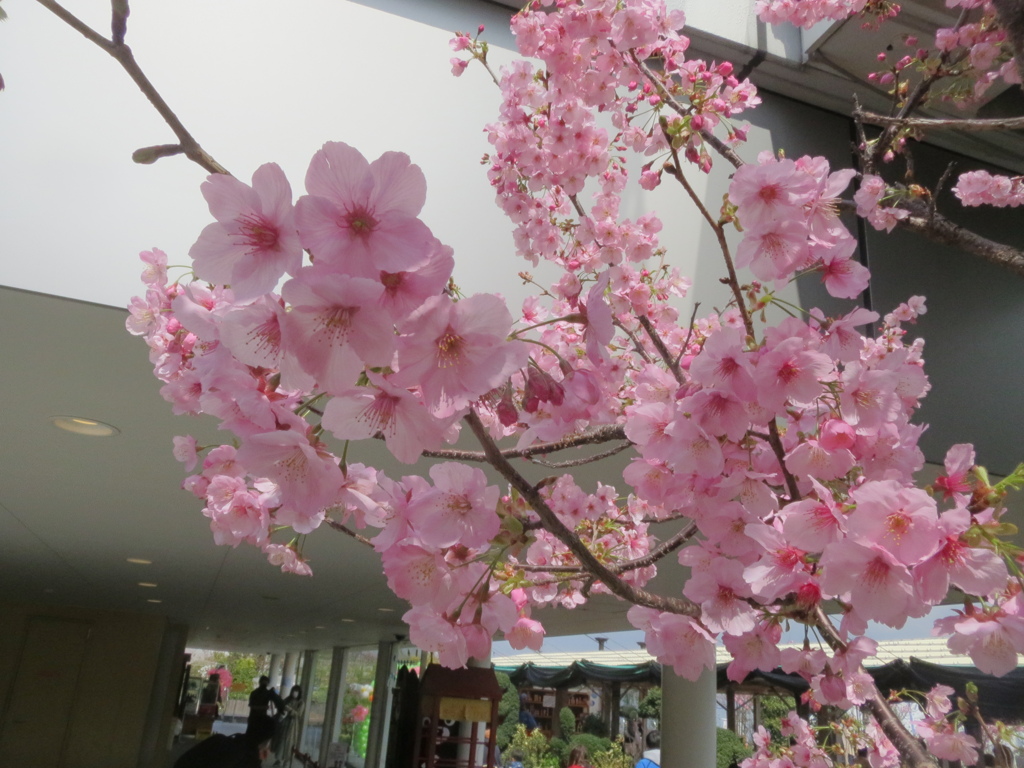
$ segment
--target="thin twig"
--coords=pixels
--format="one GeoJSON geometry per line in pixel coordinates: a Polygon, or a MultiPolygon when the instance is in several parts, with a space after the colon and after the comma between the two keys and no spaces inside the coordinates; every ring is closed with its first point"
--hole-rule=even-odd
{"type": "Polygon", "coordinates": [[[674,364],[677,368],[692,338],[695,325],[695,321],[700,305],[700,301],[694,303],[694,307],[689,322],[687,335],[680,349],[679,353],[674,362],[674,364]]]}
{"type": "MultiPolygon", "coordinates": [[[[898,716],[894,713],[872,678],[870,684],[870,697],[864,705],[902,756],[915,768],[937,768],[937,763],[925,750],[922,745],[903,725],[898,716]]],[[[847,644],[842,640],[831,621],[819,605],[812,614],[813,625],[834,652],[845,651],[847,644]]],[[[862,664],[859,671],[863,671],[862,664]]]]}
{"type": "Polygon", "coordinates": [[[111,11],[112,9],[111,22],[112,42],[116,45],[120,45],[124,43],[127,30],[127,21],[130,14],[130,10],[128,0],[111,0],[111,11]]]}
{"type": "Polygon", "coordinates": [[[341,523],[329,517],[325,518],[325,519],[326,524],[331,528],[340,532],[344,533],[360,543],[373,548],[373,542],[369,539],[357,533],[341,523]]]}
{"type": "MultiPolygon", "coordinates": [[[[951,51],[942,51],[939,56],[939,62],[931,74],[918,83],[914,90],[906,99],[898,114],[894,116],[895,123],[887,126],[874,145],[873,149],[865,154],[863,158],[865,170],[872,173],[883,156],[890,148],[902,129],[900,122],[906,120],[921,104],[931,89],[944,75],[940,74],[951,59],[951,51]]],[[[966,22],[969,9],[963,8],[953,29],[958,29],[966,22]]]]}
{"type": "Polygon", "coordinates": [[[543,467],[559,469],[578,467],[611,457],[628,449],[634,445],[631,442],[627,441],[606,451],[575,459],[558,462],[551,462],[533,457],[527,457],[528,461],[543,467]]]}
{"type": "Polygon", "coordinates": [[[199,144],[181,122],[143,72],[135,60],[129,46],[124,43],[106,39],[75,16],[54,0],[37,0],[38,3],[52,12],[66,23],[113,57],[129,75],[178,138],[183,154],[209,172],[230,175],[228,171],[211,157],[199,144]]]}
{"type": "Polygon", "coordinates": [[[631,603],[666,612],[694,617],[698,617],[701,611],[700,607],[687,599],[659,596],[626,583],[608,566],[599,561],[579,537],[562,522],[535,488],[508,462],[492,439],[475,411],[471,410],[464,420],[476,436],[488,458],[489,462],[522,497],[543,522],[545,528],[563,543],[587,571],[595,576],[615,595],[631,603]]]}
{"type": "Polygon", "coordinates": [[[886,127],[891,126],[899,128],[918,128],[924,130],[957,130],[973,132],[980,132],[1024,129],[1024,117],[982,119],[974,118],[957,118],[941,119],[933,118],[891,117],[865,111],[859,107],[854,108],[853,117],[863,123],[886,127]]]}
{"type": "Polygon", "coordinates": [[[677,359],[671,352],[651,322],[648,316],[644,315],[639,315],[638,320],[657,350],[663,361],[679,384],[683,384],[685,379],[677,363],[677,359]]]}
{"type": "MultiPolygon", "coordinates": [[[[526,458],[554,453],[585,445],[599,444],[616,440],[626,440],[624,427],[619,425],[606,425],[575,436],[556,441],[536,444],[525,448],[500,450],[499,452],[505,459],[526,458]]],[[[423,451],[422,456],[430,458],[436,458],[457,461],[488,462],[486,452],[449,449],[423,451]]]]}
{"type": "MultiPolygon", "coordinates": [[[[633,63],[654,86],[662,100],[674,111],[683,116],[688,114],[693,110],[680,102],[667,90],[662,82],[646,64],[640,60],[634,51],[630,51],[630,57],[633,63]]],[[[696,132],[707,143],[736,168],[742,167],[745,163],[736,152],[709,130],[703,129],[696,132]]]]}

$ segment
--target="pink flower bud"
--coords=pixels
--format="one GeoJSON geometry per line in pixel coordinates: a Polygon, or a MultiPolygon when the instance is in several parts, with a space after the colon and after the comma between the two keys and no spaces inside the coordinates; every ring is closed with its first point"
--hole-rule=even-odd
{"type": "Polygon", "coordinates": [[[833,419],[826,422],[820,428],[819,443],[825,450],[832,451],[842,449],[849,449],[853,447],[856,441],[856,434],[854,428],[843,420],[833,419]]]}

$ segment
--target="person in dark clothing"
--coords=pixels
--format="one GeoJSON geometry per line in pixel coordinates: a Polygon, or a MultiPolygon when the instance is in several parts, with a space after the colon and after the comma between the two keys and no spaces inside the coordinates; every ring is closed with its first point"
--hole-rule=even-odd
{"type": "Polygon", "coordinates": [[[247,734],[258,728],[260,733],[266,732],[272,734],[274,729],[275,721],[269,710],[273,704],[275,714],[282,712],[284,706],[284,702],[276,691],[269,687],[269,677],[261,676],[258,682],[258,687],[251,692],[248,700],[249,712],[246,731],[247,734]]]}
{"type": "Polygon", "coordinates": [[[201,741],[183,754],[175,762],[173,768],[260,768],[269,754],[269,745],[273,730],[273,720],[267,724],[251,725],[244,734],[230,736],[215,734],[201,741]]]}
{"type": "Polygon", "coordinates": [[[534,716],[527,707],[529,700],[528,695],[523,691],[520,695],[520,709],[518,717],[518,722],[524,725],[527,731],[531,731],[537,728],[538,724],[534,716]]]}

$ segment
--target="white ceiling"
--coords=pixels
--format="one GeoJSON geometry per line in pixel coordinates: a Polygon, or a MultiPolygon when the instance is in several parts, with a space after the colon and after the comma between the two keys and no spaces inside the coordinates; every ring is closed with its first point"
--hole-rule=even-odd
{"type": "MultiPolygon", "coordinates": [[[[5,404],[0,420],[0,595],[27,603],[83,606],[94,609],[162,614],[190,626],[189,645],[196,647],[266,651],[369,643],[407,633],[400,616],[408,607],[387,590],[377,555],[343,534],[325,528],[306,538],[305,552],[315,571],[311,579],[280,573],[253,547],[216,547],[198,501],[179,487],[186,473],[171,455],[172,436],[188,432],[207,443],[226,440],[208,421],[173,416],[150,370],[144,341],[126,334],[124,310],[0,287],[0,400],[5,404]],[[111,438],[86,437],[61,431],[49,423],[56,414],[97,419],[117,426],[121,433],[111,438]],[[152,560],[152,566],[128,563],[130,557],[152,560]],[[139,587],[138,582],[157,583],[155,588],[139,587]]],[[[610,600],[598,600],[583,610],[551,612],[545,619],[554,634],[626,629],[621,606],[610,600]]]]}

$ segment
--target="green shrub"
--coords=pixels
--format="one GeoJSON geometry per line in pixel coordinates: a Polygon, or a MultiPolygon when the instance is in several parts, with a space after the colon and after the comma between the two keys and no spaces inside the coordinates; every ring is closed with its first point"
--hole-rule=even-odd
{"type": "Polygon", "coordinates": [[[660,723],[661,715],[662,691],[660,687],[652,687],[638,706],[637,713],[640,718],[648,719],[652,719],[660,723]]]}
{"type": "Polygon", "coordinates": [[[626,753],[623,746],[623,742],[621,736],[613,742],[612,742],[607,750],[591,753],[591,763],[594,768],[633,768],[635,762],[632,756],[626,753]]]}
{"type": "Polygon", "coordinates": [[[551,753],[548,740],[538,728],[529,733],[522,724],[516,723],[508,748],[508,752],[516,750],[522,752],[524,768],[552,768],[550,759],[546,759],[551,753]]]}
{"type": "Polygon", "coordinates": [[[781,719],[797,707],[794,697],[770,695],[760,697],[760,722],[768,731],[773,742],[780,744],[788,744],[788,738],[781,735],[781,719]]]}
{"type": "Polygon", "coordinates": [[[567,739],[576,733],[576,725],[577,725],[575,713],[568,707],[563,707],[559,713],[559,721],[562,737],[567,739]]]}
{"type": "Polygon", "coordinates": [[[608,727],[604,719],[595,713],[591,713],[585,717],[581,725],[581,731],[586,734],[591,734],[597,736],[604,737],[608,737],[608,727]]]}
{"type": "Polygon", "coordinates": [[[588,754],[592,759],[594,755],[610,750],[612,747],[612,742],[608,738],[585,732],[574,735],[569,741],[566,759],[568,758],[568,753],[575,745],[581,745],[586,748],[588,754]]]}
{"type": "Polygon", "coordinates": [[[716,743],[716,768],[727,768],[732,763],[741,761],[752,754],[752,750],[745,745],[741,738],[730,730],[718,727],[716,743]]]}
{"type": "Polygon", "coordinates": [[[520,698],[517,690],[506,673],[497,671],[495,673],[499,685],[503,688],[503,694],[498,709],[499,724],[496,734],[496,739],[499,750],[504,753],[511,741],[517,725],[520,708],[520,698]]]}
{"type": "Polygon", "coordinates": [[[549,754],[553,757],[558,768],[567,764],[570,747],[568,740],[556,737],[550,740],[549,745],[549,754]]]}

